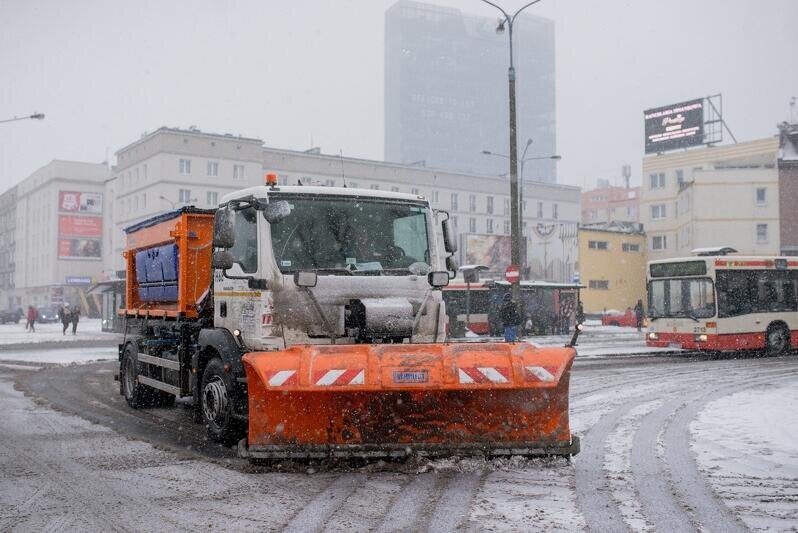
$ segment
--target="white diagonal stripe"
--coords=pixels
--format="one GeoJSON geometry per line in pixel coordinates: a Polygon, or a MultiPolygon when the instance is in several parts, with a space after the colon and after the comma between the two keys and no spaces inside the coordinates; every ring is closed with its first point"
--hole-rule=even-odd
{"type": "Polygon", "coordinates": [[[293,376],[297,372],[294,370],[283,370],[278,372],[269,379],[268,384],[271,386],[279,386],[284,384],[287,380],[293,376]]]}
{"type": "Polygon", "coordinates": [[[473,379],[465,372],[460,368],[458,368],[459,376],[459,381],[461,384],[464,383],[474,383],[473,379]]]}
{"type": "Polygon", "coordinates": [[[361,370],[350,382],[349,384],[364,384],[364,380],[365,372],[364,370],[361,370]]]}
{"type": "Polygon", "coordinates": [[[494,383],[508,383],[508,380],[498,371],[492,367],[478,367],[478,370],[489,380],[494,383]]]}
{"type": "Polygon", "coordinates": [[[533,374],[542,381],[550,382],[555,380],[554,376],[549,371],[542,367],[538,366],[526,366],[526,369],[533,374]]]}
{"type": "Polygon", "coordinates": [[[346,371],[341,369],[334,369],[326,372],[316,383],[316,385],[331,385],[346,371]]]}

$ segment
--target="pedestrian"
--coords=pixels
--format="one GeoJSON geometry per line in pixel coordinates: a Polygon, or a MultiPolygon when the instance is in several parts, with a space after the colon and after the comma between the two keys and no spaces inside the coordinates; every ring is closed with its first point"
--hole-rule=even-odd
{"type": "Polygon", "coordinates": [[[533,334],[534,330],[534,326],[531,314],[527,314],[527,317],[524,326],[524,332],[525,336],[529,336],[533,334]]]}
{"type": "Polygon", "coordinates": [[[575,313],[575,319],[577,324],[581,324],[583,323],[585,319],[585,315],[582,302],[578,301],[575,313]]]}
{"type": "Polygon", "coordinates": [[[26,329],[30,332],[35,332],[35,322],[38,317],[38,313],[37,309],[33,306],[29,306],[27,312],[26,319],[27,317],[26,329]]]}
{"type": "Polygon", "coordinates": [[[521,322],[519,313],[516,304],[512,301],[510,292],[503,296],[503,304],[501,308],[500,313],[504,329],[504,337],[506,342],[515,342],[517,339],[517,332],[518,324],[521,322]]]}
{"type": "Polygon", "coordinates": [[[59,315],[62,323],[63,328],[62,335],[65,335],[69,325],[70,321],[70,311],[69,304],[67,303],[60,307],[59,311],[59,315]]]}
{"type": "Polygon", "coordinates": [[[639,333],[642,329],[642,327],[644,316],[644,311],[643,304],[640,298],[634,308],[637,330],[639,333]]]}
{"type": "Polygon", "coordinates": [[[76,335],[76,331],[79,319],[79,308],[76,304],[70,307],[70,318],[72,326],[72,335],[76,335]]]}

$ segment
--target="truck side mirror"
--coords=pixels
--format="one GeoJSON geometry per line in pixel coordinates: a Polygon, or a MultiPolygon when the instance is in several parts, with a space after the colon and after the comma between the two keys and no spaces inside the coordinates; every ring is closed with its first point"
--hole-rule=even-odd
{"type": "Polygon", "coordinates": [[[294,282],[297,287],[308,288],[316,286],[317,282],[317,273],[313,272],[303,271],[299,271],[294,273],[294,282]]]}
{"type": "Polygon", "coordinates": [[[442,226],[444,245],[445,250],[449,253],[453,253],[457,251],[457,247],[456,238],[454,231],[448,219],[442,222],[442,226]]]}
{"type": "Polygon", "coordinates": [[[215,269],[229,270],[234,265],[234,259],[232,255],[229,251],[225,250],[215,250],[212,256],[212,267],[215,269]]]}
{"type": "Polygon", "coordinates": [[[455,276],[458,269],[457,261],[451,256],[450,256],[446,258],[446,267],[448,271],[452,273],[452,277],[454,277],[455,276]]]}
{"type": "Polygon", "coordinates": [[[275,202],[271,202],[263,208],[263,215],[266,221],[270,224],[274,224],[279,222],[285,218],[290,214],[290,204],[286,201],[279,201],[275,202]]]}
{"type": "Polygon", "coordinates": [[[449,273],[445,271],[433,271],[428,274],[428,284],[434,288],[441,288],[447,286],[449,282],[449,273]]]}
{"type": "Polygon", "coordinates": [[[217,248],[223,248],[228,249],[233,247],[235,242],[234,211],[228,206],[217,210],[214,220],[213,232],[213,246],[217,248]]]}

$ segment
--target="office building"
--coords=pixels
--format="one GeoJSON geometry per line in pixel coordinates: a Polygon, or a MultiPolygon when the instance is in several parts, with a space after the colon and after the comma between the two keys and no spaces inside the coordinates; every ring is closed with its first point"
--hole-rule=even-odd
{"type": "MultiPolygon", "coordinates": [[[[496,34],[497,18],[468,15],[457,9],[404,0],[400,0],[386,11],[385,22],[385,157],[387,161],[451,170],[471,174],[503,175],[509,173],[509,105],[507,71],[509,64],[508,34],[496,34]],[[484,149],[505,157],[483,154],[484,149]]],[[[554,25],[552,21],[524,13],[514,23],[514,63],[516,72],[519,160],[529,138],[533,141],[527,152],[527,157],[544,157],[556,154],[555,98],[554,25]]],[[[526,180],[556,183],[556,162],[552,160],[529,160],[522,166],[526,180]]]]}

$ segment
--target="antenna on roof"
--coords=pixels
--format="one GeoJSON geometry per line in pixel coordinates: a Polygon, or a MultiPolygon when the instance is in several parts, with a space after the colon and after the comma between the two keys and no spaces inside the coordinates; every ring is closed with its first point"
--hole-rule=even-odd
{"type": "Polygon", "coordinates": [[[342,178],[343,182],[343,187],[346,188],[346,180],[344,170],[344,162],[343,158],[342,149],[339,148],[339,153],[341,165],[342,178]]]}

